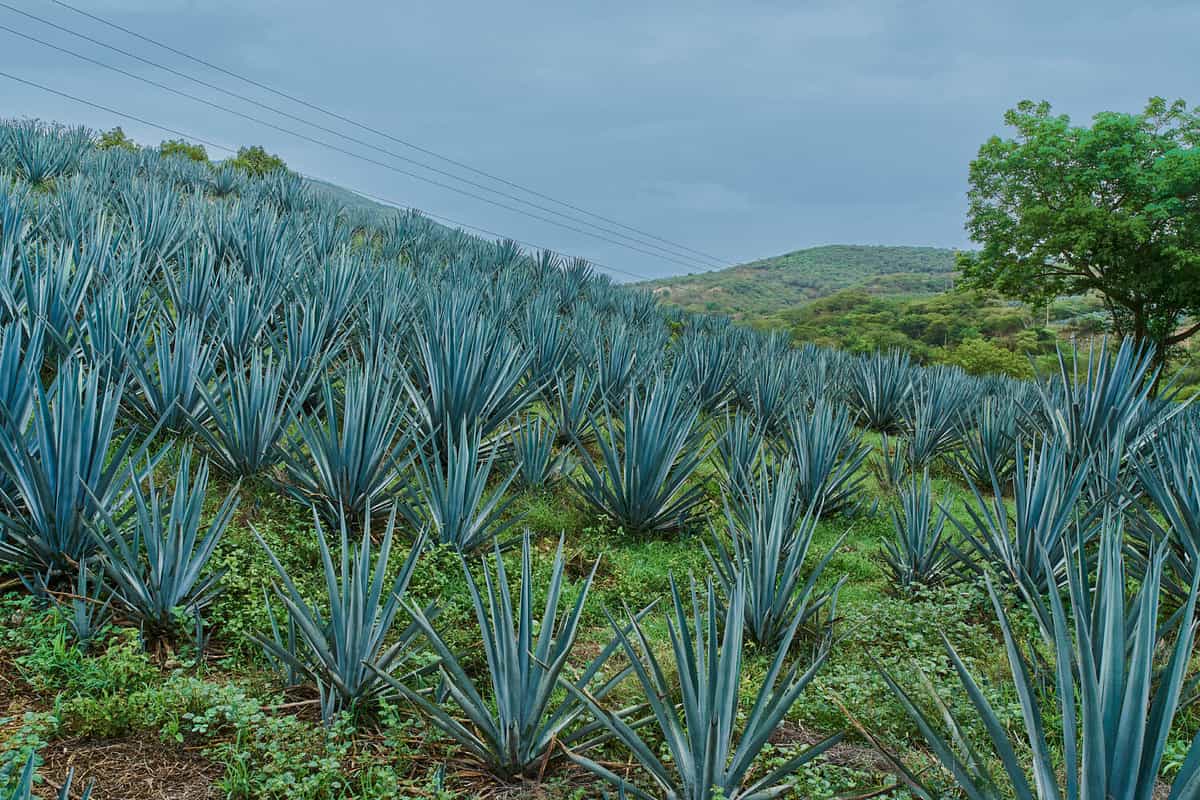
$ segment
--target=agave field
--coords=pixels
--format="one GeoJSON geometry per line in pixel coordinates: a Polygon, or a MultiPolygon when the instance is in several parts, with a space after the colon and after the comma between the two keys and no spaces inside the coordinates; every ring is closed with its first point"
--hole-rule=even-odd
{"type": "Polygon", "coordinates": [[[862,797],[1075,800],[1200,799],[1195,637],[1200,551],[1200,419],[1151,372],[1152,357],[1127,340],[1061,354],[1059,372],[1026,382],[916,366],[897,352],[863,357],[789,343],[715,318],[659,308],[651,294],[613,284],[582,261],[477,238],[401,210],[347,211],[287,170],[258,178],[150,150],[98,149],[90,131],[19,120],[0,126],[0,797],[427,798],[482,797],[722,799],[862,797]]]}

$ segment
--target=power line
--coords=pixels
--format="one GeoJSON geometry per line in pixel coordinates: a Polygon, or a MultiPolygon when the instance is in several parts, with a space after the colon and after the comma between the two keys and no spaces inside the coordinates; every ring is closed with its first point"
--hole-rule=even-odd
{"type": "MultiPolygon", "coordinates": [[[[355,152],[340,146],[276,124],[170,86],[5,26],[0,24],[0,28],[14,35],[191,100],[331,150],[424,182],[544,222],[655,258],[666,260],[684,267],[695,268],[694,262],[685,260],[657,245],[641,242],[618,232],[614,234],[639,243],[635,245],[533,213],[355,152]],[[664,252],[654,252],[641,248],[642,243],[664,252]]],[[[311,125],[304,120],[194,78],[126,51],[23,11],[0,1],[0,7],[9,9],[79,38],[208,87],[311,125]]],[[[529,202],[422,164],[411,159],[381,150],[385,153],[475,187],[553,213],[581,224],[591,224],[529,202]]],[[[317,125],[312,126],[380,151],[372,145],[317,125]]]]}
{"type": "MultiPolygon", "coordinates": [[[[234,155],[237,151],[235,148],[165,125],[82,98],[0,70],[0,76],[63,98],[185,139],[203,144],[208,147],[234,155]]],[[[503,239],[508,237],[480,227],[460,222],[392,200],[385,199],[350,187],[343,187],[352,192],[396,208],[416,211],[426,216],[503,239]]],[[[608,265],[587,258],[587,262],[603,270],[641,280],[652,280],[652,278],[608,265]]],[[[523,246],[554,252],[558,251],[520,240],[512,239],[523,246]]],[[[303,173],[297,173],[310,180],[325,180],[303,173]]]]}
{"type": "Polygon", "coordinates": [[[62,0],[50,0],[56,4],[73,12],[196,63],[333,118],[478,175],[598,219],[705,258],[722,266],[731,264],[727,260],[656,235],[591,211],[474,167],[470,165],[325,108],[181,50],[95,14],[88,12],[62,0]]]}

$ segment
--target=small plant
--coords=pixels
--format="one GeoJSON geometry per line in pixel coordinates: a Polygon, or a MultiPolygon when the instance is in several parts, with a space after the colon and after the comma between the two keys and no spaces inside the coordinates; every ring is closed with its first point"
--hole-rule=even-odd
{"type": "Polygon", "coordinates": [[[892,540],[884,542],[884,556],[894,584],[906,591],[918,586],[934,586],[948,580],[958,557],[945,534],[947,515],[943,507],[935,508],[927,470],[920,479],[914,478],[899,494],[900,511],[893,509],[891,515],[895,535],[892,540]]]}
{"type": "Polygon", "coordinates": [[[532,415],[513,433],[512,442],[520,483],[529,488],[547,488],[558,482],[571,468],[568,451],[564,450],[554,454],[555,431],[538,416],[532,415]]]}
{"type": "Polygon", "coordinates": [[[437,543],[451,545],[461,552],[471,552],[489,543],[513,525],[516,520],[504,518],[504,513],[513,500],[504,498],[505,492],[516,476],[515,470],[488,494],[488,480],[498,452],[494,447],[486,459],[481,458],[481,437],[478,427],[470,433],[464,426],[456,441],[447,435],[444,449],[435,445],[433,456],[419,452],[420,461],[418,500],[413,506],[406,506],[404,512],[415,526],[429,526],[437,543]]]}
{"type": "Polygon", "coordinates": [[[64,601],[54,594],[50,595],[58,606],[69,628],[80,651],[86,653],[92,643],[100,639],[112,619],[112,601],[114,596],[111,590],[104,582],[101,575],[93,575],[89,569],[88,558],[80,559],[74,594],[64,601]]]}

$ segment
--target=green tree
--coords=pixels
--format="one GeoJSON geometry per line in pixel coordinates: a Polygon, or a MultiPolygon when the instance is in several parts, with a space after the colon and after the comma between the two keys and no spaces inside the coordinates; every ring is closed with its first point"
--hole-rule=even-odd
{"type": "Polygon", "coordinates": [[[258,177],[277,170],[286,169],[286,164],[280,157],[269,153],[261,146],[254,146],[240,148],[236,157],[228,163],[254,177],[258,177]]]}
{"type": "Polygon", "coordinates": [[[982,250],[960,255],[959,265],[967,282],[1039,305],[1059,296],[1095,293],[1103,299],[1113,332],[1155,346],[1161,364],[1173,348],[1200,330],[1200,150],[1200,114],[1180,100],[1170,104],[1153,97],[1142,114],[1105,112],[1094,116],[1091,126],[1073,126],[1068,116],[1052,114],[1050,104],[1025,101],[1005,114],[1005,123],[1017,132],[1014,138],[991,137],[970,165],[967,230],[982,250]]]}
{"type": "Polygon", "coordinates": [[[134,151],[138,149],[137,144],[126,135],[122,128],[118,126],[101,134],[96,143],[96,147],[101,150],[114,149],[114,148],[134,151]]]}
{"type": "Polygon", "coordinates": [[[162,141],[159,149],[163,156],[178,156],[187,158],[194,161],[207,163],[209,159],[205,147],[200,144],[194,144],[181,139],[162,141]]]}

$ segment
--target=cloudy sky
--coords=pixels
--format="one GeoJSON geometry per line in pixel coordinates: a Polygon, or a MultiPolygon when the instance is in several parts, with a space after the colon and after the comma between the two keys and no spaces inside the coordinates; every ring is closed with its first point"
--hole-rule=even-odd
{"type": "MultiPolygon", "coordinates": [[[[1003,111],[1022,98],[1045,99],[1081,121],[1099,110],[1139,110],[1151,94],[1200,102],[1200,2],[884,2],[686,2],[522,3],[103,0],[69,0],[73,6],[390,135],[550,197],[532,196],[211,70],[47,0],[0,0],[0,25],[362,155],[368,161],[175,95],[0,29],[0,71],[219,144],[261,143],[306,174],[647,277],[683,273],[831,242],[961,246],[967,164],[985,137],[1000,131],[1003,111]],[[188,76],[246,96],[366,143],[355,143],[191,82],[188,76]],[[543,217],[539,219],[404,175],[402,169],[543,217]],[[400,155],[528,201],[522,203],[426,170],[400,155]],[[175,75],[72,35],[74,31],[171,68],[175,75]],[[615,221],[605,222],[554,202],[559,200],[615,221]]],[[[38,116],[106,128],[121,124],[137,141],[155,143],[169,135],[158,129],[0,76],[0,116],[38,116]]]]}

